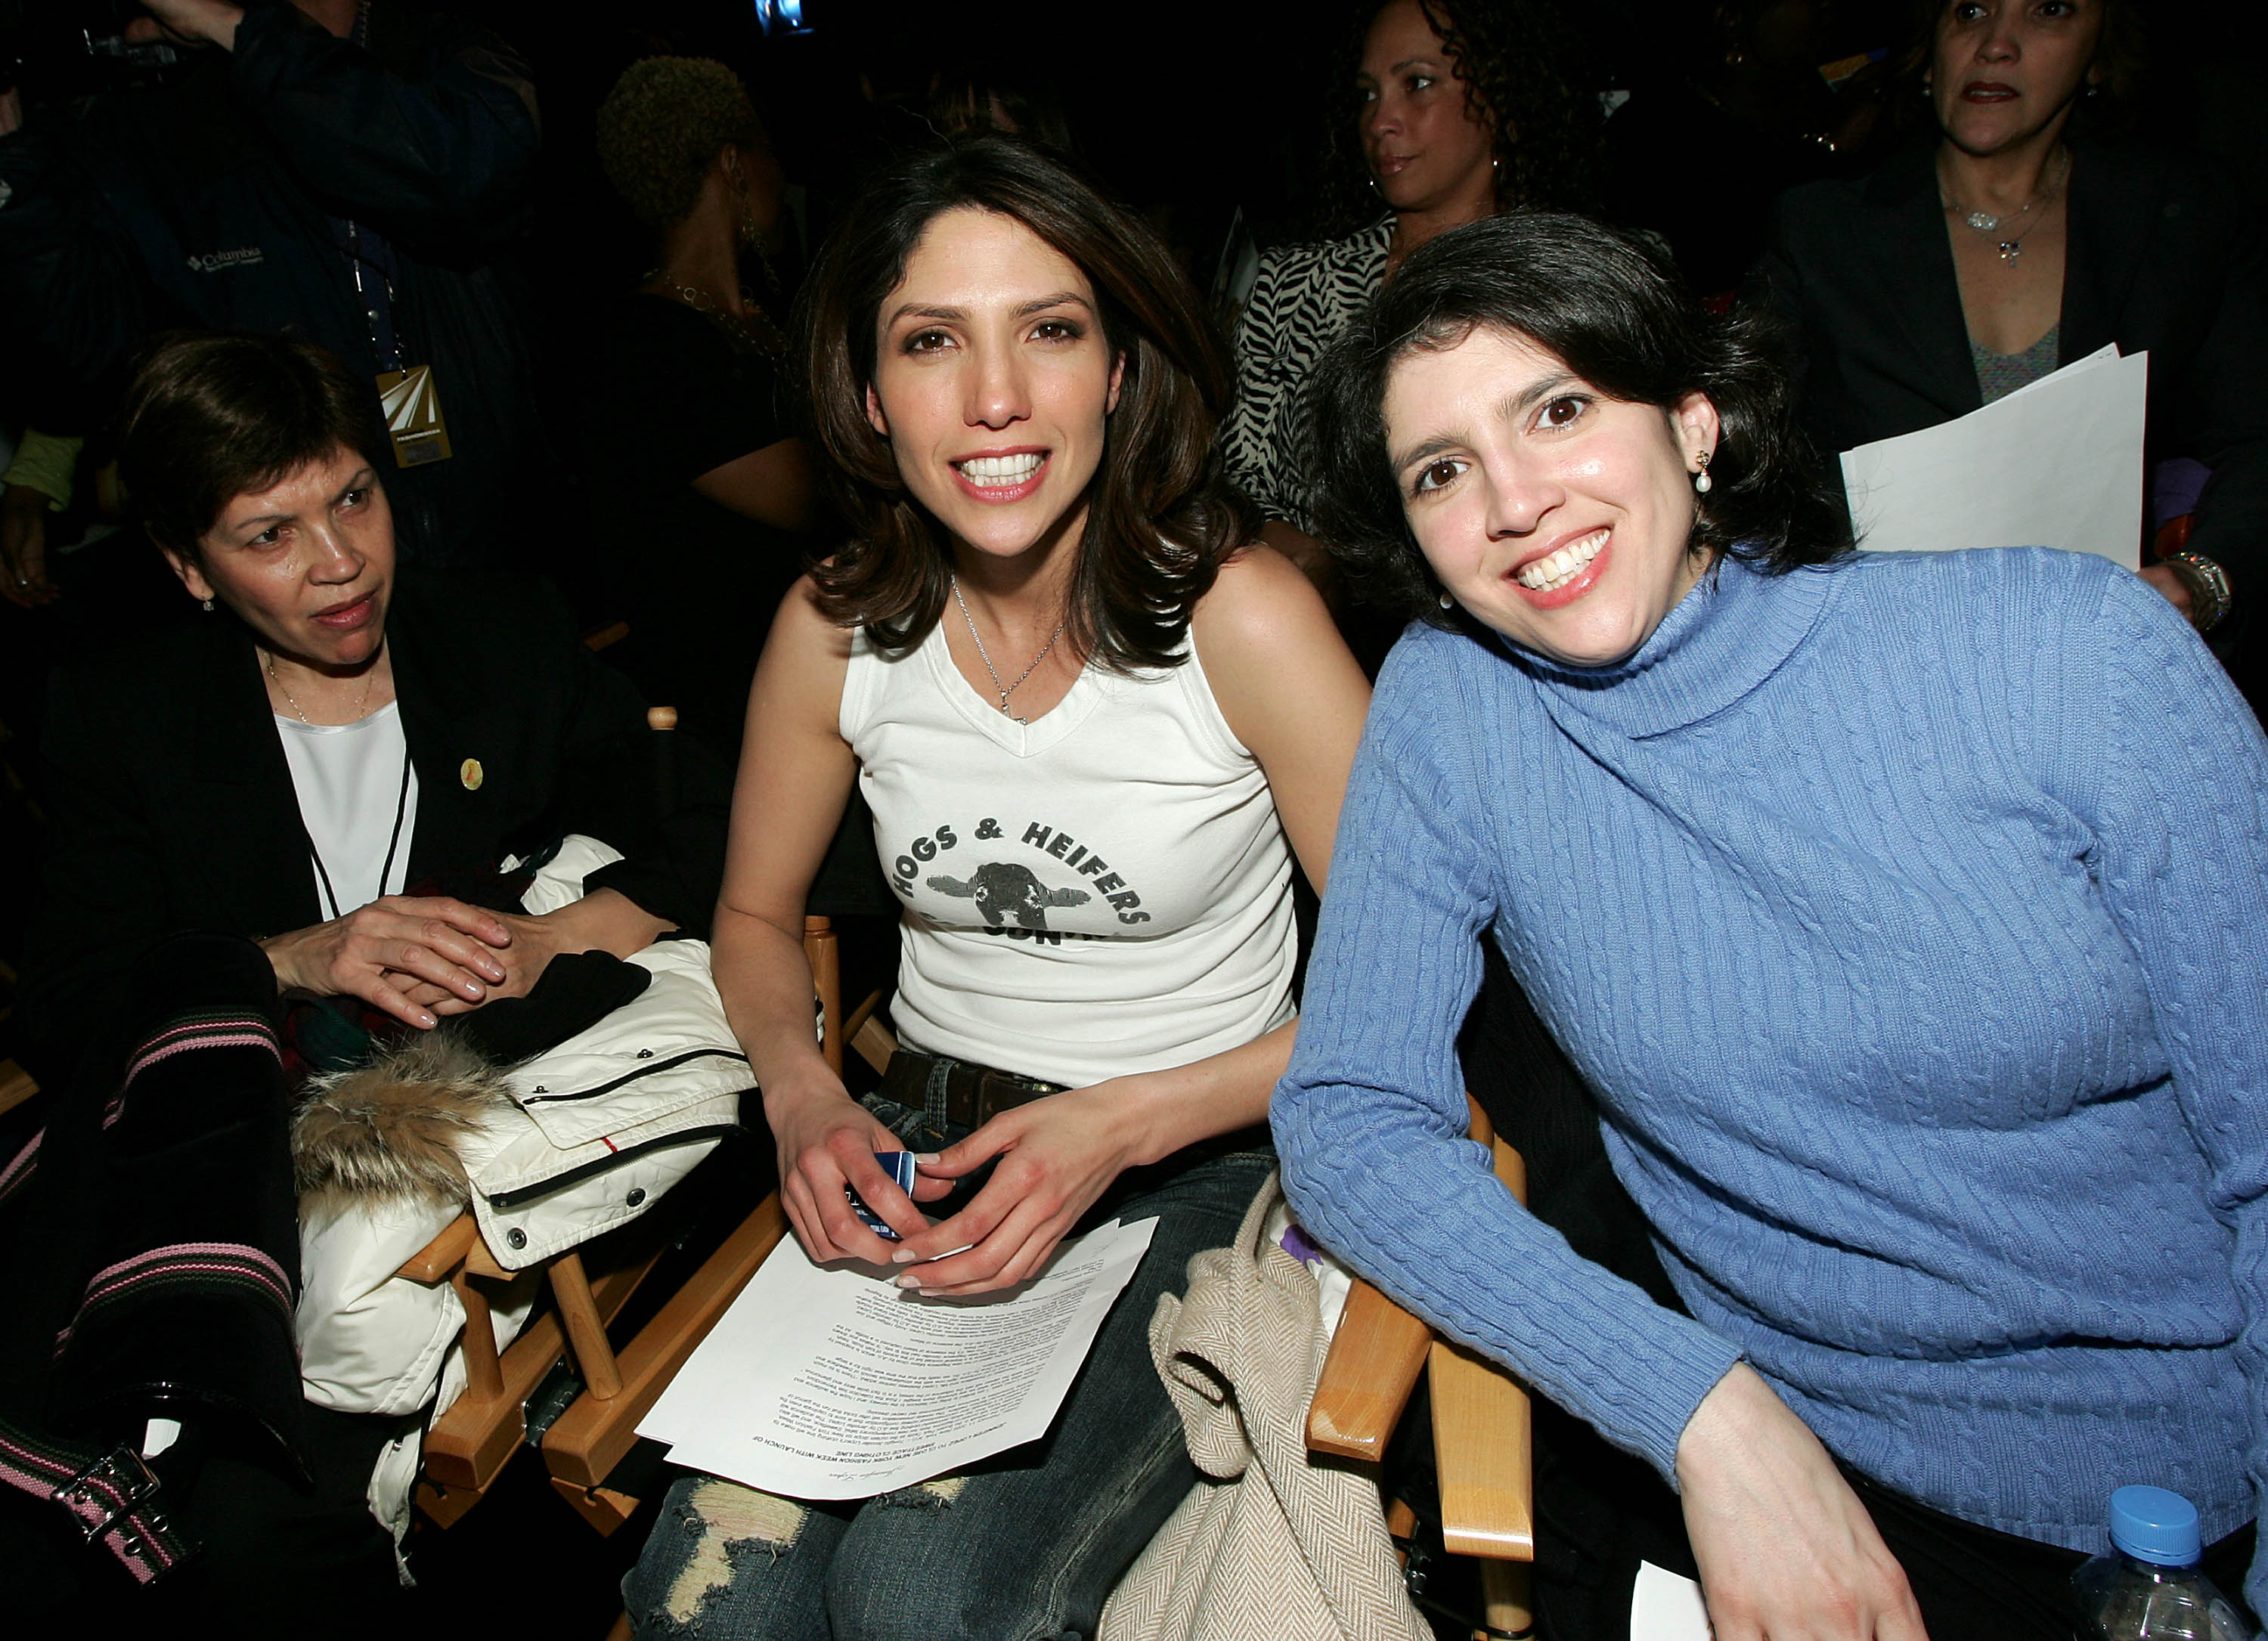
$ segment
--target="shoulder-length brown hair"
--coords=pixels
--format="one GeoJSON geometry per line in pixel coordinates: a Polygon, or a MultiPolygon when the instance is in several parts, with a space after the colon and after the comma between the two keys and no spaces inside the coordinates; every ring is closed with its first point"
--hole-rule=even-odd
{"type": "Polygon", "coordinates": [[[948,210],[973,207],[1013,217],[1079,268],[1094,289],[1104,339],[1126,361],[1072,574],[1066,636],[1080,655],[1120,671],[1174,666],[1194,605],[1211,587],[1220,563],[1251,536],[1250,519],[1221,478],[1212,445],[1233,380],[1221,344],[1189,281],[1153,232],[1062,163],[1014,139],[986,134],[899,163],[867,188],[821,253],[799,307],[815,434],[829,459],[828,480],[851,527],[850,543],[813,573],[823,614],[845,627],[861,627],[887,652],[911,648],[934,628],[950,591],[951,539],[907,491],[890,445],[868,422],[865,401],[877,365],[878,313],[930,222],[948,210]]]}

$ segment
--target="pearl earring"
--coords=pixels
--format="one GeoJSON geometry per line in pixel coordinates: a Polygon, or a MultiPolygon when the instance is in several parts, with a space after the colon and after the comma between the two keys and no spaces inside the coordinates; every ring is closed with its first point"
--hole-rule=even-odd
{"type": "Polygon", "coordinates": [[[1697,468],[1694,479],[1694,489],[1697,494],[1705,496],[1712,489],[1713,485],[1707,470],[1711,457],[1708,452],[1697,453],[1697,468]]]}
{"type": "Polygon", "coordinates": [[[1452,597],[1447,592],[1444,591],[1439,596],[1439,604],[1440,608],[1445,611],[1454,608],[1454,600],[1452,597]]]}

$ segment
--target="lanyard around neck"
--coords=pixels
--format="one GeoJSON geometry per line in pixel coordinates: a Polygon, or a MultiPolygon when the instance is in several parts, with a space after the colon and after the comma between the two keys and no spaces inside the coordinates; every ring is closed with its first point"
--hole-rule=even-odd
{"type": "MultiPolygon", "coordinates": [[[[406,814],[406,805],[413,769],[405,733],[401,772],[395,813],[389,842],[377,887],[379,898],[387,893],[387,886],[395,860],[406,814]]],[[[328,909],[325,914],[327,922],[344,915],[328,873],[303,813],[301,817],[303,835],[328,909]]]]}

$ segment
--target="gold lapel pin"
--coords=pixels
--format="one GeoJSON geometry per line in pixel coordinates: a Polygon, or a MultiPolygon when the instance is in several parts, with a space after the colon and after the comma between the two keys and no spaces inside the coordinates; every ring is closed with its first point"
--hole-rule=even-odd
{"type": "Polygon", "coordinates": [[[479,760],[468,758],[463,761],[460,766],[460,774],[461,784],[468,791],[477,791],[484,781],[484,772],[479,760]]]}

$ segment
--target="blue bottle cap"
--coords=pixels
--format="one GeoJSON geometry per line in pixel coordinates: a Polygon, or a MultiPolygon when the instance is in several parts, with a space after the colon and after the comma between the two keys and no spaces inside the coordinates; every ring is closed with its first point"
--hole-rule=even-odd
{"type": "Polygon", "coordinates": [[[2153,1486],[2130,1485],[2115,1490],[2110,1500],[2110,1529],[2112,1541],[2118,1549],[2139,1559],[2167,1567],[2195,1564],[2202,1555],[2199,1518],[2195,1507],[2180,1494],[2153,1486]]]}

